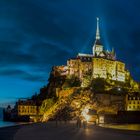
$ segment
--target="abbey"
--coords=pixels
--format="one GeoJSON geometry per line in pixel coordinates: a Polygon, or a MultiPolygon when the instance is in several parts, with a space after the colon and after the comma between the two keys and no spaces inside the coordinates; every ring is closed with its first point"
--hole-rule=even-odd
{"type": "Polygon", "coordinates": [[[112,51],[105,50],[105,49],[102,43],[101,44],[99,25],[99,18],[97,18],[97,22],[96,37],[95,42],[93,46],[92,54],[83,54],[79,53],[76,57],[68,60],[66,66],[58,66],[54,67],[55,71],[59,72],[60,75],[65,75],[69,76],[73,75],[78,77],[81,79],[82,83],[82,85],[80,86],[84,87],[88,86],[89,79],[99,78],[101,78],[113,80],[118,81],[125,82],[128,77],[129,77],[130,73],[126,70],[125,65],[126,64],[122,62],[117,60],[116,57],[116,55],[113,48],[112,51]]]}

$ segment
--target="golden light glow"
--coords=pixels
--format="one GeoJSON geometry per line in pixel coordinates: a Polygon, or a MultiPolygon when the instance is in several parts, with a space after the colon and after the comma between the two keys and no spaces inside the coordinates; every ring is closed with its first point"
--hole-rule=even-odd
{"type": "Polygon", "coordinates": [[[23,116],[26,115],[37,115],[37,106],[35,105],[28,105],[24,104],[26,105],[18,105],[18,115],[22,116],[23,114],[23,116]]]}
{"type": "Polygon", "coordinates": [[[88,115],[89,109],[87,107],[81,112],[83,113],[81,113],[84,118],[87,122],[90,120],[91,116],[88,115]]]}

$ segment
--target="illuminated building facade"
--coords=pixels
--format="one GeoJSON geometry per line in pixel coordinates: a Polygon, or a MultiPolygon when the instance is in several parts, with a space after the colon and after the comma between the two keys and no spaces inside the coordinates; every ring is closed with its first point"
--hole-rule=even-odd
{"type": "Polygon", "coordinates": [[[28,116],[37,115],[38,111],[38,107],[35,103],[35,102],[31,100],[32,101],[27,101],[29,100],[25,101],[21,100],[23,101],[18,101],[17,106],[18,115],[21,116],[28,116]]]}
{"type": "Polygon", "coordinates": [[[126,110],[129,111],[140,111],[140,94],[139,93],[135,93],[131,95],[126,95],[126,110]]]}
{"type": "Polygon", "coordinates": [[[124,82],[126,81],[126,77],[129,77],[128,72],[125,67],[125,65],[123,62],[116,60],[116,55],[114,51],[114,49],[112,49],[112,51],[105,50],[103,45],[102,44],[100,39],[99,22],[99,18],[97,18],[97,19],[96,39],[92,50],[93,50],[92,54],[83,54],[79,53],[76,58],[69,59],[67,62],[67,66],[63,66],[63,70],[62,67],[59,74],[62,75],[72,75],[76,76],[80,78],[82,82],[82,86],[84,87],[88,86],[88,84],[91,79],[98,78],[98,77],[101,78],[107,79],[124,82]],[[90,77],[87,77],[88,76],[90,77]]]}

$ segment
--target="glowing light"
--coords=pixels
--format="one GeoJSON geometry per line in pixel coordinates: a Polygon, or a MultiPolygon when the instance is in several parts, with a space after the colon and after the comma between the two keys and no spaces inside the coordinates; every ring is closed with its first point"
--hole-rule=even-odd
{"type": "Polygon", "coordinates": [[[118,87],[118,91],[121,91],[121,89],[122,88],[118,87]]]}
{"type": "Polygon", "coordinates": [[[91,117],[88,115],[86,115],[85,118],[88,123],[91,117]]]}
{"type": "Polygon", "coordinates": [[[88,115],[89,109],[87,107],[81,112],[83,113],[81,113],[84,118],[87,122],[89,121],[91,117],[88,115]]]}

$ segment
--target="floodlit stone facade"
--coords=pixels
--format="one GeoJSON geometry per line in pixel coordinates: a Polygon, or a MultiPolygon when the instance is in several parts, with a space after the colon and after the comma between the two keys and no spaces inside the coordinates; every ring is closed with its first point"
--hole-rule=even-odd
{"type": "Polygon", "coordinates": [[[77,56],[77,57],[69,59],[67,62],[67,66],[57,66],[56,69],[58,73],[58,68],[62,70],[59,70],[59,74],[62,75],[70,76],[73,75],[80,78],[82,82],[82,87],[85,87],[89,85],[89,81],[92,79],[97,78],[101,78],[108,79],[116,81],[124,82],[128,79],[129,79],[130,74],[128,70],[126,70],[125,65],[126,64],[116,59],[116,55],[113,48],[111,51],[105,50],[103,45],[102,44],[100,39],[99,24],[99,18],[97,18],[97,23],[96,38],[95,42],[93,46],[93,50],[92,54],[83,54],[79,53],[77,56]]]}
{"type": "Polygon", "coordinates": [[[98,77],[106,79],[108,78],[112,80],[115,80],[125,82],[125,64],[119,61],[105,59],[103,58],[93,58],[93,75],[92,73],[93,78],[97,78],[98,77]]]}
{"type": "Polygon", "coordinates": [[[140,94],[138,93],[134,93],[131,95],[126,95],[126,110],[129,111],[140,111],[140,94]]]}
{"type": "Polygon", "coordinates": [[[17,102],[17,107],[18,115],[20,116],[24,116],[37,115],[38,106],[35,104],[33,100],[27,101],[29,100],[25,101],[21,101],[21,100],[17,102]]]}

